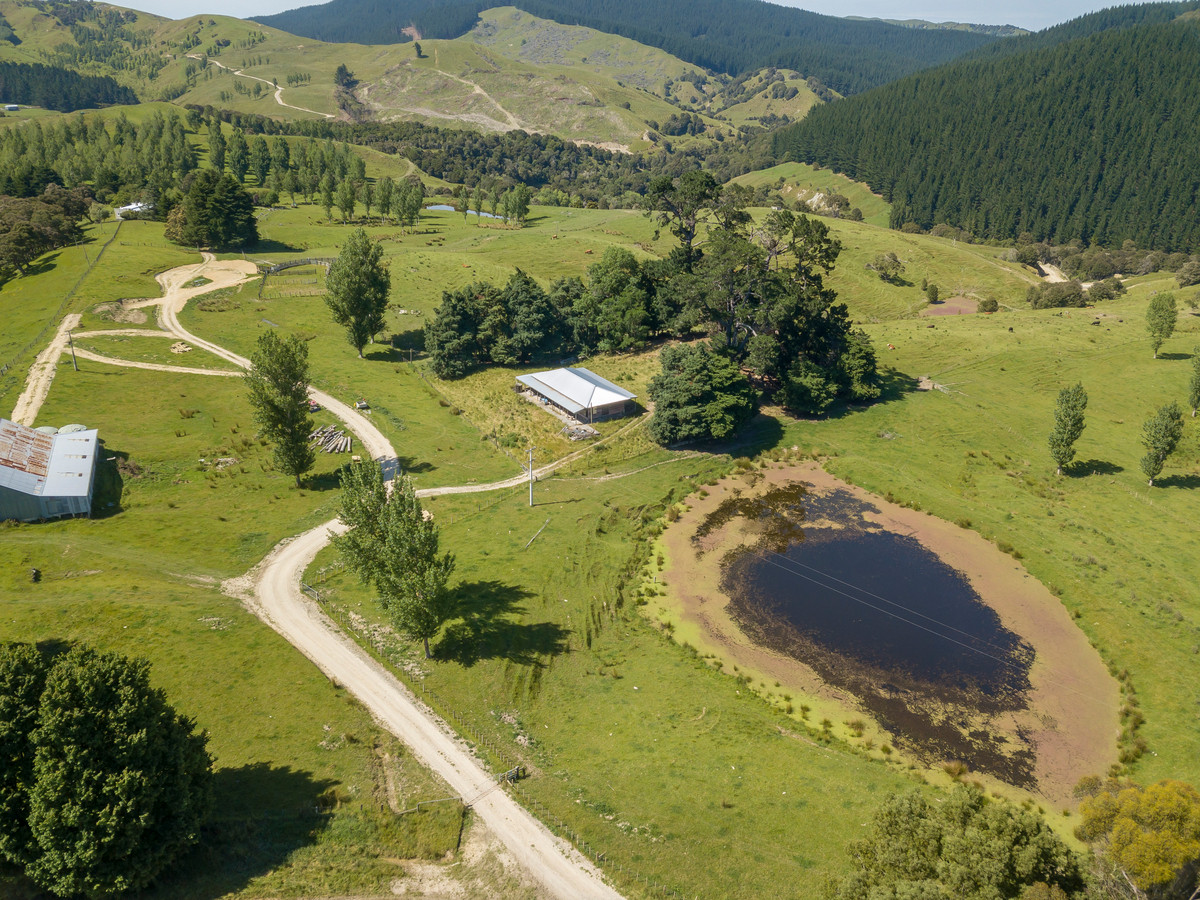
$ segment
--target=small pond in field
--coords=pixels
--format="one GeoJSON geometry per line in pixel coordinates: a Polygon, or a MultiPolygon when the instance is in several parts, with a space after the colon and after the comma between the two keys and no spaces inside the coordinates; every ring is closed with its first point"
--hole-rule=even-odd
{"type": "MultiPolygon", "coordinates": [[[[972,769],[991,773],[1013,784],[1029,784],[1033,754],[993,735],[984,723],[991,716],[1025,708],[1033,651],[1025,641],[1004,627],[997,613],[975,592],[968,580],[912,537],[870,526],[864,515],[870,508],[844,491],[818,498],[793,487],[768,493],[752,505],[740,500],[727,501],[745,514],[758,515],[766,530],[756,543],[730,550],[723,561],[722,591],[729,597],[729,616],[757,643],[807,663],[829,684],[849,691],[897,740],[926,755],[965,761],[972,769]]],[[[729,514],[723,503],[713,516],[719,521],[729,514]]]]}
{"type": "Polygon", "coordinates": [[[670,624],[677,639],[691,644],[727,671],[743,675],[757,691],[813,729],[826,726],[872,755],[885,756],[894,746],[905,760],[937,769],[950,762],[964,763],[973,772],[1033,790],[1054,803],[1072,804],[1072,789],[1082,776],[1105,771],[1115,760],[1118,688],[1103,662],[1057,598],[1009,556],[975,532],[883,499],[835,478],[816,462],[764,464],[698,490],[661,537],[660,569],[646,591],[646,613],[670,624]]]}
{"type": "MultiPolygon", "coordinates": [[[[425,207],[426,210],[435,211],[443,211],[456,212],[455,208],[447,204],[436,204],[425,207]]],[[[481,216],[485,218],[498,219],[503,217],[490,213],[468,209],[467,215],[481,216]]]]}

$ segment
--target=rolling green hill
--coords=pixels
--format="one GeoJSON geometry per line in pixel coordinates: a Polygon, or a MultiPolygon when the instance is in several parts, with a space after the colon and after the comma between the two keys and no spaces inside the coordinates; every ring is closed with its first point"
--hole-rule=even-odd
{"type": "Polygon", "coordinates": [[[923,227],[946,222],[987,238],[1012,239],[1023,233],[1062,244],[1072,240],[1116,246],[1129,239],[1141,247],[1186,251],[1200,246],[1200,224],[1194,214],[1194,199],[1200,191],[1200,93],[1200,22],[1183,17],[1175,21],[1116,29],[1013,56],[959,61],[814,112],[807,120],[774,133],[773,144],[780,158],[824,164],[866,183],[892,203],[892,226],[913,222],[923,227]]]}
{"type": "Polygon", "coordinates": [[[802,118],[820,100],[797,72],[762,71],[737,79],[713,75],[653,48],[584,28],[563,26],[506,7],[486,14],[476,30],[462,40],[425,40],[419,57],[412,46],[319,43],[233,17],[200,15],[177,21],[136,13],[82,5],[70,15],[56,7],[42,13],[15,0],[2,0],[0,12],[11,25],[18,44],[0,43],[0,61],[50,64],[64,71],[111,77],[146,101],[162,99],[289,120],[411,121],[482,131],[526,130],[623,151],[651,149],[660,136],[682,146],[733,137],[739,127],[777,124],[802,118]],[[339,94],[333,76],[340,65],[349,67],[358,84],[339,94]]]}
{"type": "MultiPolygon", "coordinates": [[[[582,25],[657,47],[700,67],[733,75],[774,65],[804,72],[841,93],[858,92],[958,56],[992,41],[994,37],[959,31],[910,29],[875,21],[851,21],[754,0],[692,0],[685,16],[665,0],[650,3],[631,0],[523,0],[515,5],[526,12],[565,24],[582,25]]],[[[476,16],[492,6],[488,0],[450,0],[436,4],[425,0],[336,0],[259,18],[263,23],[325,41],[405,41],[414,36],[446,38],[461,36],[473,26],[476,16]]]]}

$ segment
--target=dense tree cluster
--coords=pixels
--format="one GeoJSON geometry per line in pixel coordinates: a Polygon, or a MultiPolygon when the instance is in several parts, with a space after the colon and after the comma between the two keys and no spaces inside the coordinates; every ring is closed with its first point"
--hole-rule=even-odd
{"type": "Polygon", "coordinates": [[[80,220],[88,208],[89,193],[80,187],[69,192],[51,183],[38,198],[19,198],[0,196],[0,279],[7,278],[16,271],[24,274],[29,264],[40,255],[78,240],[82,237],[80,220]]]}
{"type": "Polygon", "coordinates": [[[114,117],[84,114],[67,117],[47,126],[35,121],[22,127],[0,130],[0,193],[22,196],[39,195],[47,183],[55,183],[71,188],[88,182],[99,199],[140,199],[158,202],[169,199],[181,180],[198,165],[181,116],[153,113],[135,126],[121,113],[114,117]]]}
{"type": "Polygon", "coordinates": [[[842,247],[821,222],[783,210],[774,211],[761,226],[754,224],[744,207],[747,195],[736,188],[722,189],[708,173],[694,170],[676,179],[664,176],[652,185],[647,198],[679,243],[666,260],[640,261],[627,250],[612,247],[588,271],[586,281],[575,277],[556,280],[547,291],[519,270],[503,288],[481,282],[447,293],[425,336],[432,367],[440,377],[460,377],[485,364],[524,364],[540,357],[642,349],[655,339],[710,334],[715,351],[753,375],[767,390],[782,388],[784,401],[796,411],[819,415],[838,397],[862,402],[880,396],[875,354],[865,333],[853,330],[846,310],[822,279],[833,267],[842,247]]]}
{"type": "Polygon", "coordinates": [[[183,183],[186,191],[182,200],[169,213],[164,234],[171,241],[194,247],[239,248],[253,245],[259,240],[252,199],[235,179],[208,169],[197,172],[183,183]]]}
{"type": "Polygon", "coordinates": [[[5,101],[61,111],[71,111],[117,104],[134,104],[139,101],[133,91],[108,76],[83,75],[62,67],[0,61],[0,95],[5,101]]]}
{"type": "MultiPolygon", "coordinates": [[[[865,90],[922,68],[952,59],[995,40],[992,36],[956,30],[904,28],[878,21],[856,21],[815,14],[804,10],[742,0],[693,0],[684,17],[666,0],[651,3],[620,0],[519,0],[514,5],[530,14],[569,25],[580,25],[619,35],[658,48],[701,67],[731,74],[772,66],[788,67],[812,75],[844,95],[865,90]]],[[[472,28],[480,11],[490,8],[490,0],[473,0],[385,2],[381,0],[339,0],[317,7],[307,7],[260,18],[264,24],[323,41],[365,43],[408,40],[402,29],[414,24],[425,37],[456,38],[472,28]]]]}
{"type": "Polygon", "coordinates": [[[667,153],[625,154],[570,142],[553,135],[532,134],[519,130],[500,133],[483,133],[471,130],[443,128],[415,122],[376,122],[350,123],[325,120],[282,121],[248,113],[204,107],[188,107],[196,119],[219,119],[249,134],[290,135],[359,145],[407,158],[426,174],[475,189],[481,186],[489,193],[521,183],[566,197],[559,205],[612,205],[628,207],[639,203],[651,179],[659,175],[678,176],[697,167],[706,169],[723,182],[743,173],[773,165],[769,143],[733,141],[708,145],[699,143],[667,153]]]}
{"type": "Polygon", "coordinates": [[[1045,896],[1065,897],[1083,888],[1083,874],[1078,859],[1035,813],[1000,801],[991,801],[978,789],[959,786],[937,802],[917,791],[888,798],[874,816],[864,837],[849,846],[853,873],[832,885],[825,895],[832,900],[861,900],[865,898],[910,898],[924,900],[1018,900],[1034,885],[1041,885],[1045,896]]]}
{"type": "Polygon", "coordinates": [[[79,646],[51,661],[28,643],[0,645],[0,856],[49,893],[62,897],[106,898],[144,889],[184,848],[195,842],[211,802],[211,760],[206,749],[206,736],[171,708],[161,690],[150,687],[148,663],[79,646]]]}
{"type": "Polygon", "coordinates": [[[1101,33],[1043,49],[995,59],[960,61],[910,77],[848,101],[816,108],[805,121],[776,132],[772,142],[779,156],[824,164],[869,184],[893,203],[892,225],[950,223],[985,238],[1013,239],[1025,231],[1038,240],[1119,246],[1127,240],[1150,250],[1193,250],[1200,245],[1200,222],[1192,211],[1193,199],[1200,190],[1200,95],[1189,87],[1200,80],[1200,54],[1195,53],[1200,22],[1183,20],[1101,33]]]}

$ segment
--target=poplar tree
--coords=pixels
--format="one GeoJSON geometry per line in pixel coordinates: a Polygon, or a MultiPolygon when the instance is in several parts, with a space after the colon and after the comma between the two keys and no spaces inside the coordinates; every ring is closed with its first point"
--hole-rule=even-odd
{"type": "Polygon", "coordinates": [[[384,325],[384,316],[390,295],[390,279],[387,266],[382,261],[383,251],[381,245],[371,239],[362,228],[357,228],[350,236],[336,261],[330,266],[326,281],[326,302],[332,312],[336,323],[346,328],[348,340],[362,358],[363,348],[384,325]]]}
{"type": "Polygon", "coordinates": [[[1188,404],[1191,409],[1191,417],[1196,417],[1198,408],[1200,408],[1200,347],[1194,347],[1193,352],[1192,363],[1193,369],[1191,378],[1189,384],[1188,404]]]}
{"type": "Polygon", "coordinates": [[[1155,359],[1157,359],[1159,350],[1166,340],[1170,338],[1176,327],[1178,313],[1174,295],[1168,292],[1156,294],[1152,297],[1147,311],[1146,326],[1150,336],[1155,359]]]}
{"type": "Polygon", "coordinates": [[[348,530],[332,540],[346,562],[364,583],[374,586],[396,629],[410,640],[422,640],[426,659],[431,657],[429,641],[455,612],[456,598],[445,588],[456,563],[451,553],[440,554],[438,527],[422,508],[409,478],[402,478],[389,492],[377,461],[354,462],[343,479],[339,517],[348,530]]]}
{"type": "Polygon", "coordinates": [[[395,192],[395,182],[388,176],[384,176],[377,182],[375,203],[377,208],[384,219],[388,219],[392,208],[393,199],[395,192]]]}
{"type": "Polygon", "coordinates": [[[227,159],[230,171],[239,183],[244,183],[250,164],[249,148],[244,133],[239,129],[235,129],[228,140],[227,149],[227,159]]]}
{"type": "Polygon", "coordinates": [[[1055,425],[1048,441],[1051,455],[1057,464],[1057,474],[1061,476],[1065,467],[1069,465],[1075,457],[1074,445],[1081,435],[1085,427],[1084,415],[1088,401],[1087,393],[1080,383],[1063,389],[1059,393],[1055,412],[1055,425]]]}
{"type": "Polygon", "coordinates": [[[266,331],[259,338],[251,360],[251,367],[244,376],[255,420],[268,440],[272,443],[275,463],[280,470],[295,477],[296,486],[300,487],[300,476],[311,469],[315,461],[315,453],[308,442],[314,426],[308,412],[308,345],[294,334],[283,340],[271,331],[266,331]]]}
{"type": "Polygon", "coordinates": [[[1144,424],[1142,442],[1148,451],[1140,462],[1142,470],[1149,479],[1148,484],[1153,487],[1154,480],[1161,472],[1167,459],[1175,450],[1182,436],[1183,426],[1182,413],[1177,403],[1173,402],[1161,407],[1154,416],[1144,424]]]}

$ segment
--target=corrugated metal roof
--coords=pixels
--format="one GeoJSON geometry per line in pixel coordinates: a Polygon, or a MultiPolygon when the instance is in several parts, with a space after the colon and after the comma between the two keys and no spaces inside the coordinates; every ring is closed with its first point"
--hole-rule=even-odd
{"type": "Polygon", "coordinates": [[[572,414],[634,399],[635,395],[585,368],[563,368],[516,377],[518,381],[544,396],[572,414]]]}
{"type": "Polygon", "coordinates": [[[74,496],[88,496],[92,485],[92,475],[96,460],[98,433],[95,429],[55,436],[46,481],[42,491],[43,496],[69,497],[74,496]]]}
{"type": "Polygon", "coordinates": [[[47,475],[54,439],[33,429],[4,419],[0,419],[0,485],[29,494],[40,494],[47,475]]]}
{"type": "Polygon", "coordinates": [[[8,420],[0,419],[0,486],[28,494],[42,496],[87,496],[90,490],[99,434],[95,429],[64,435],[49,436],[8,420]]]}

